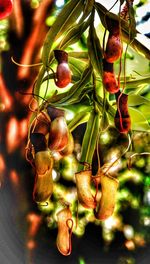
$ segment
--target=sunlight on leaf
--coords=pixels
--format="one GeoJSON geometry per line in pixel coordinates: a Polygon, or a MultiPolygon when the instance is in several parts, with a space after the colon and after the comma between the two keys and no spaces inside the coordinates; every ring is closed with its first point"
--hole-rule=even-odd
{"type": "Polygon", "coordinates": [[[143,105],[141,104],[149,105],[150,107],[150,100],[149,100],[146,98],[142,96],[135,94],[129,94],[128,97],[128,105],[130,106],[134,106],[143,105]]]}
{"type": "Polygon", "coordinates": [[[147,120],[143,114],[144,113],[142,113],[136,109],[134,108],[129,107],[129,111],[131,118],[132,129],[134,130],[141,131],[150,131],[150,127],[147,120]]]}

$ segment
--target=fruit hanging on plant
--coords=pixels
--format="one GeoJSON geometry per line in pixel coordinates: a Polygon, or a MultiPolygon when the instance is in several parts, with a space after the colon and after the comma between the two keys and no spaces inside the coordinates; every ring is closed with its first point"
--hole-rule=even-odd
{"type": "Polygon", "coordinates": [[[117,179],[110,177],[112,176],[104,175],[102,173],[100,180],[101,186],[101,190],[102,194],[98,205],[97,211],[95,211],[95,215],[97,219],[101,220],[105,220],[113,214],[115,205],[116,195],[119,183],[117,179]]]}
{"type": "Polygon", "coordinates": [[[123,93],[121,95],[120,92],[117,95],[116,93],[117,108],[114,121],[115,123],[116,128],[118,129],[120,133],[128,133],[131,128],[131,121],[130,116],[128,110],[128,95],[123,93]]]}
{"type": "Polygon", "coordinates": [[[53,189],[52,171],[53,165],[53,158],[49,150],[44,150],[46,151],[40,151],[35,154],[35,164],[36,176],[34,185],[33,196],[34,201],[39,202],[44,202],[48,200],[51,197],[53,189]]]}
{"type": "Polygon", "coordinates": [[[122,52],[122,45],[120,37],[120,35],[115,35],[111,33],[110,32],[108,39],[106,47],[106,50],[104,56],[107,62],[112,63],[113,63],[120,58],[121,58],[122,52]]]}
{"type": "Polygon", "coordinates": [[[91,183],[92,171],[90,170],[83,170],[85,171],[81,171],[75,174],[76,182],[77,191],[78,197],[79,202],[81,203],[83,207],[88,208],[94,208],[96,207],[96,203],[94,197],[91,192],[91,183]]]}
{"type": "Polygon", "coordinates": [[[103,84],[107,91],[112,94],[116,93],[120,90],[119,89],[118,83],[115,76],[113,67],[113,63],[111,63],[107,62],[104,58],[103,60],[103,84]]]}
{"type": "Polygon", "coordinates": [[[71,72],[68,65],[68,55],[65,51],[61,50],[54,50],[54,54],[56,59],[58,63],[57,69],[56,72],[56,77],[55,84],[60,88],[64,88],[69,84],[71,83],[71,72]]]}
{"type": "Polygon", "coordinates": [[[62,116],[55,118],[51,123],[50,129],[49,138],[48,146],[51,151],[60,151],[64,149],[67,146],[69,137],[69,132],[65,118],[62,116]]]}
{"type": "Polygon", "coordinates": [[[57,247],[61,254],[62,254],[66,256],[71,254],[72,247],[71,244],[71,234],[73,226],[72,214],[71,211],[69,207],[68,207],[59,211],[57,214],[58,231],[57,238],[57,247]]]}
{"type": "Polygon", "coordinates": [[[0,0],[0,20],[7,18],[12,12],[13,6],[13,0],[0,0]]]}

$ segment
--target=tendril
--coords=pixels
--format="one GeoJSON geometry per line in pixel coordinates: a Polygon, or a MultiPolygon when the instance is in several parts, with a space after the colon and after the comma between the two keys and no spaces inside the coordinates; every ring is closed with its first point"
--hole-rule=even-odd
{"type": "Polygon", "coordinates": [[[150,152],[145,152],[141,153],[135,153],[130,156],[128,161],[127,164],[128,169],[130,170],[132,166],[132,161],[133,157],[138,156],[146,155],[150,155],[150,152]]]}
{"type": "MultiPolygon", "coordinates": [[[[24,92],[20,90],[17,92],[23,95],[28,95],[32,96],[30,95],[37,97],[41,99],[47,103],[49,102],[46,100],[46,99],[39,95],[34,93],[32,93],[24,92]]],[[[36,100],[35,97],[34,99],[36,100]]]]}
{"type": "Polygon", "coordinates": [[[23,67],[34,67],[43,65],[43,63],[30,64],[26,65],[27,64],[21,64],[19,63],[14,60],[13,56],[12,55],[11,60],[12,62],[18,66],[23,67]]]}
{"type": "Polygon", "coordinates": [[[102,166],[100,172],[98,174],[100,173],[100,175],[96,176],[92,176],[93,180],[97,178],[100,178],[101,176],[101,171],[102,173],[102,175],[107,175],[109,177],[114,178],[108,174],[109,171],[117,161],[127,153],[131,145],[131,139],[128,133],[128,138],[129,140],[127,148],[113,163],[111,163],[110,167],[109,165],[105,172],[103,172],[102,170],[105,166],[105,164],[102,166]]]}
{"type": "Polygon", "coordinates": [[[131,139],[129,135],[128,136],[128,140],[129,140],[127,148],[123,153],[123,154],[116,159],[108,168],[104,174],[106,175],[108,172],[117,161],[128,152],[129,149],[131,144],[131,139]]]}
{"type": "Polygon", "coordinates": [[[30,111],[34,113],[38,112],[36,111],[38,110],[32,109],[32,108],[31,104],[32,106],[32,102],[34,102],[34,100],[37,102],[35,98],[33,97],[29,103],[29,107],[28,105],[30,111]]]}

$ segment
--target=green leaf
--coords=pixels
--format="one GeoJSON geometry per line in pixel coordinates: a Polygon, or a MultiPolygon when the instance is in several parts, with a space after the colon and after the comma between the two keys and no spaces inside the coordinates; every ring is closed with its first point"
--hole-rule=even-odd
{"type": "Polygon", "coordinates": [[[132,130],[143,131],[150,131],[150,127],[147,120],[143,114],[141,112],[134,108],[129,107],[129,112],[131,119],[131,128],[132,130]]]}
{"type": "Polygon", "coordinates": [[[132,34],[130,27],[130,26],[134,28],[131,29],[134,29],[135,32],[134,33],[136,36],[136,31],[137,33],[135,26],[134,10],[131,6],[130,9],[130,16],[131,22],[129,25],[128,22],[121,18],[117,15],[113,13],[108,10],[101,4],[96,2],[95,5],[95,7],[97,11],[103,26],[107,29],[107,25],[106,20],[109,19],[111,21],[117,21],[121,23],[121,27],[123,38],[125,33],[125,36],[127,33],[128,37],[128,43],[131,39],[129,37],[130,34],[132,34]]]}
{"type": "Polygon", "coordinates": [[[136,36],[136,25],[135,14],[133,6],[133,4],[128,1],[129,18],[129,35],[130,41],[134,40],[134,39],[136,36]]]}
{"type": "Polygon", "coordinates": [[[43,46],[42,59],[44,65],[48,66],[49,64],[50,53],[51,51],[52,45],[60,36],[62,34],[69,29],[79,16],[81,14],[83,7],[83,0],[71,0],[71,1],[67,3],[58,15],[57,18],[52,26],[49,31],[47,35],[43,46]]]}
{"type": "Polygon", "coordinates": [[[91,18],[90,16],[86,22],[82,22],[81,24],[75,24],[73,27],[73,24],[71,28],[68,32],[66,36],[62,39],[60,44],[58,45],[58,49],[64,49],[78,41],[81,37],[82,35],[88,27],[90,23],[91,18]]]}
{"type": "Polygon", "coordinates": [[[68,56],[71,57],[78,59],[82,59],[82,60],[86,61],[90,58],[88,58],[88,53],[86,52],[81,52],[83,51],[79,52],[71,51],[73,52],[68,52],[68,56]]]}
{"type": "Polygon", "coordinates": [[[35,97],[37,101],[39,101],[39,97],[35,95],[39,95],[40,91],[40,88],[42,84],[43,78],[45,73],[45,69],[46,70],[44,66],[42,66],[38,74],[37,81],[36,79],[35,85],[33,91],[34,95],[34,99],[35,97]]]}
{"type": "Polygon", "coordinates": [[[143,104],[149,105],[150,107],[150,100],[142,96],[135,94],[129,94],[128,97],[128,105],[131,106],[137,106],[143,104]]]}
{"type": "Polygon", "coordinates": [[[142,113],[143,113],[146,119],[150,122],[150,105],[141,105],[139,108],[139,109],[141,112],[142,113]]]}
{"type": "MultiPolygon", "coordinates": [[[[107,17],[112,20],[116,20],[119,21],[119,16],[108,11],[104,6],[99,3],[95,2],[95,7],[97,11],[103,26],[107,29],[106,18],[107,17]]],[[[148,59],[150,59],[150,53],[148,48],[139,40],[138,35],[137,36],[130,44],[131,47],[135,50],[143,55],[148,59]]],[[[122,33],[123,40],[128,43],[130,42],[129,32],[130,32],[129,26],[127,22],[121,18],[120,18],[122,33]]]]}
{"type": "Polygon", "coordinates": [[[83,15],[80,20],[80,24],[82,22],[88,17],[92,10],[94,5],[95,0],[86,0],[85,6],[83,11],[83,15]]]}
{"type": "Polygon", "coordinates": [[[103,131],[107,129],[109,125],[109,121],[107,116],[107,112],[106,114],[105,110],[101,118],[100,125],[100,130],[103,131]]]}
{"type": "Polygon", "coordinates": [[[80,77],[81,79],[81,74],[82,74],[85,68],[86,64],[86,63],[78,59],[72,58],[74,57],[70,57],[68,58],[69,66],[71,70],[74,75],[80,77]]]}
{"type": "MultiPolygon", "coordinates": [[[[75,73],[74,71],[74,68],[73,68],[72,83],[73,83],[80,80],[81,76],[82,75],[78,73],[80,72],[76,71],[76,67],[75,69],[75,73]]],[[[54,81],[54,74],[52,73],[53,74],[48,74],[43,78],[42,83],[46,82],[45,81],[53,79],[54,81]]],[[[70,68],[72,72],[72,65],[70,68]]]]}
{"type": "MultiPolygon", "coordinates": [[[[106,103],[105,107],[106,111],[110,116],[111,117],[114,119],[116,111],[114,108],[115,107],[113,107],[109,104],[107,100],[106,99],[106,103]]],[[[99,107],[102,113],[103,110],[104,102],[102,98],[102,96],[101,98],[98,94],[97,96],[97,100],[99,107]]]]}
{"type": "MultiPolygon", "coordinates": [[[[147,37],[146,36],[139,33],[138,33],[135,39],[133,39],[135,40],[131,42],[130,45],[135,51],[144,56],[149,60],[150,60],[150,51],[148,45],[146,45],[147,41],[147,37]]],[[[128,42],[128,38],[127,34],[124,34],[124,39],[127,43],[128,42]]]]}
{"type": "Polygon", "coordinates": [[[103,59],[102,50],[100,44],[100,42],[97,36],[93,23],[90,26],[89,33],[87,41],[88,51],[91,62],[93,67],[101,77],[103,69],[102,62],[102,57],[103,59]]]}
{"type": "MultiPolygon", "coordinates": [[[[103,5],[97,2],[95,3],[95,7],[99,16],[100,19],[103,26],[107,29],[106,17],[107,18],[110,20],[115,21],[119,21],[119,16],[118,16],[115,14],[106,9],[103,5]]],[[[121,29],[122,27],[124,31],[125,30],[128,34],[129,28],[128,23],[124,20],[120,18],[121,25],[121,29]]]]}
{"type": "MultiPolygon", "coordinates": [[[[150,81],[150,76],[148,73],[147,76],[143,77],[138,77],[138,78],[134,76],[130,77],[127,77],[126,82],[126,86],[128,89],[132,88],[132,89],[136,88],[136,90],[138,86],[142,85],[146,84],[145,85],[149,83],[150,81]]],[[[123,81],[120,82],[123,83],[123,81]]]]}
{"type": "MultiPolygon", "coordinates": [[[[92,163],[93,155],[96,148],[97,138],[98,138],[99,130],[100,119],[98,114],[93,111],[90,114],[89,120],[88,120],[86,129],[83,140],[82,144],[81,155],[81,160],[82,162],[86,162],[90,164],[92,163]]],[[[83,169],[83,165],[79,165],[79,170],[83,169]]]]}
{"type": "MultiPolygon", "coordinates": [[[[92,72],[92,68],[91,67],[87,67],[84,71],[82,75],[80,80],[73,85],[69,91],[59,95],[51,98],[50,101],[51,103],[64,104],[62,105],[72,104],[81,101],[83,97],[83,95],[87,93],[88,89],[87,85],[90,80],[92,72]]],[[[89,90],[91,90],[91,88],[89,85],[89,90]]]]}
{"type": "Polygon", "coordinates": [[[42,83],[48,80],[53,79],[54,79],[54,74],[52,73],[50,74],[48,74],[43,78],[42,83]]]}
{"type": "Polygon", "coordinates": [[[75,117],[71,121],[68,125],[69,130],[72,132],[75,128],[81,124],[82,124],[88,121],[89,117],[89,112],[84,111],[80,111],[82,112],[77,113],[75,117]]]}
{"type": "Polygon", "coordinates": [[[64,100],[64,97],[68,95],[68,92],[63,93],[56,95],[58,94],[54,94],[54,97],[53,95],[50,99],[46,100],[51,104],[57,107],[59,107],[63,106],[63,107],[72,105],[78,103],[79,103],[84,99],[82,98],[86,98],[87,96],[91,91],[93,87],[91,86],[85,86],[81,88],[83,89],[81,90],[79,90],[78,96],[72,96],[72,98],[68,98],[64,100]]]}

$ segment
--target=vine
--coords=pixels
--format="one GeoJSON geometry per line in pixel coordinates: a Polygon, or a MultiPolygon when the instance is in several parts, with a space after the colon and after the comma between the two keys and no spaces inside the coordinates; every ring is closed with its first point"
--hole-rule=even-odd
{"type": "MultiPolygon", "coordinates": [[[[32,95],[38,106],[32,115],[29,128],[28,139],[26,154],[27,159],[32,165],[35,171],[35,180],[33,194],[34,201],[41,207],[48,207],[51,198],[54,199],[53,194],[55,187],[55,183],[53,179],[53,170],[62,159],[70,155],[74,155],[78,165],[74,175],[77,191],[77,195],[76,200],[84,207],[92,211],[95,219],[103,221],[110,217],[114,212],[117,191],[119,184],[119,179],[110,172],[115,165],[130,149],[130,140],[127,148],[122,154],[109,164],[104,163],[99,152],[99,144],[102,132],[108,130],[110,126],[116,127],[118,134],[130,139],[130,132],[136,130],[137,126],[135,119],[137,110],[132,109],[130,110],[129,106],[136,101],[137,97],[129,94],[127,89],[128,85],[140,84],[145,80],[150,79],[150,76],[139,76],[135,79],[130,78],[129,81],[126,77],[126,57],[128,49],[131,46],[135,51],[140,49],[140,51],[145,57],[149,58],[149,54],[147,50],[136,38],[136,34],[135,15],[132,1],[127,1],[123,9],[121,0],[118,15],[112,13],[99,3],[93,0],[70,0],[64,7],[58,15],[54,23],[49,30],[43,44],[41,59],[41,63],[30,65],[19,65],[12,57],[12,61],[19,66],[26,67],[34,67],[41,66],[36,80],[34,86],[32,95]],[[80,157],[75,156],[75,145],[73,132],[83,124],[85,129],[83,136],[80,157]],[[83,35],[86,36],[86,47],[85,51],[75,51],[71,49],[72,45],[78,43],[83,35]],[[103,26],[104,34],[98,32],[95,28],[95,14],[96,10],[103,26]],[[72,106],[76,107],[73,117],[68,121],[66,117],[67,110],[72,106]],[[119,76],[116,78],[115,66],[119,61],[119,76]],[[97,167],[94,162],[96,152],[98,163],[97,167]],[[124,54],[123,73],[121,61],[124,54]],[[127,41],[127,46],[124,52],[123,45],[127,41]],[[51,95],[51,87],[55,87],[51,95]],[[98,195],[101,191],[101,197],[98,195]],[[48,73],[51,69],[52,73],[48,73]]],[[[75,227],[70,205],[64,209],[60,209],[57,215],[58,232],[57,241],[58,250],[64,255],[69,255],[72,249],[71,242],[71,236],[74,231],[75,227]]],[[[143,120],[139,126],[141,131],[150,130],[148,122],[143,116],[143,120]]],[[[128,167],[131,168],[131,158],[139,154],[134,153],[129,159],[128,167]]],[[[60,200],[65,197],[59,197],[57,202],[61,205],[60,200]]],[[[140,101],[144,102],[144,98],[140,97],[140,101]]],[[[147,155],[147,153],[142,153],[138,155],[147,155]]],[[[65,200],[66,204],[70,201],[65,200]]]]}

